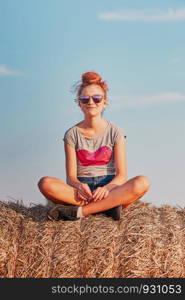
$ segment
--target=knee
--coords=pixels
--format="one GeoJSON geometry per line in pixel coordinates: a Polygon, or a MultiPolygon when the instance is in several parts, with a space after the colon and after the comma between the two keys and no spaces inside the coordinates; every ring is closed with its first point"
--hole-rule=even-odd
{"type": "Polygon", "coordinates": [[[151,184],[149,178],[145,176],[141,175],[140,175],[136,177],[135,176],[134,184],[134,188],[133,186],[134,192],[134,193],[139,194],[141,194],[145,192],[150,188],[151,184]]]}
{"type": "Polygon", "coordinates": [[[41,191],[45,190],[44,191],[48,190],[51,186],[51,177],[45,176],[46,177],[42,177],[38,182],[38,186],[41,191]]]}

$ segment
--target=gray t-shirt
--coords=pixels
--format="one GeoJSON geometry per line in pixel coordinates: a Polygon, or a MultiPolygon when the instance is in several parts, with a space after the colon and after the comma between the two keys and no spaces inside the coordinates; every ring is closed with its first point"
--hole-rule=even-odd
{"type": "Polygon", "coordinates": [[[91,177],[107,175],[115,175],[116,171],[114,163],[114,146],[118,141],[122,137],[127,138],[123,130],[116,125],[108,121],[108,125],[102,134],[96,137],[85,137],[79,130],[76,125],[68,129],[64,134],[63,141],[65,141],[72,146],[76,150],[77,162],[77,177],[91,177]]]}

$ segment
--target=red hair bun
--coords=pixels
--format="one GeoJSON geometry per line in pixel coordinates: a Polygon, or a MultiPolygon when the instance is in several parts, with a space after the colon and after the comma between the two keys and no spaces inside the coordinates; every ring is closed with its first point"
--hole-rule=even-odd
{"type": "Polygon", "coordinates": [[[102,81],[102,79],[100,75],[98,73],[94,72],[86,72],[82,74],[81,78],[81,82],[77,82],[73,87],[74,87],[74,91],[77,92],[77,96],[78,98],[84,88],[89,85],[94,84],[96,84],[100,86],[104,92],[106,97],[107,90],[109,90],[108,86],[105,81],[102,81]]]}
{"type": "Polygon", "coordinates": [[[83,73],[82,76],[82,83],[86,85],[89,84],[97,84],[101,82],[101,76],[98,74],[94,72],[85,72],[87,73],[83,73]]]}

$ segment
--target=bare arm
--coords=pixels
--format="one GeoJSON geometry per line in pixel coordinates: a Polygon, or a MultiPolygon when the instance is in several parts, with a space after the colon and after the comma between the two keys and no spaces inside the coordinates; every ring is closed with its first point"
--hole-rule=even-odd
{"type": "Polygon", "coordinates": [[[67,184],[68,184],[76,188],[78,188],[81,183],[77,178],[77,167],[76,156],[76,152],[74,148],[66,142],[64,142],[65,157],[66,171],[66,178],[67,184]]]}
{"type": "Polygon", "coordinates": [[[91,201],[92,197],[92,193],[89,187],[86,183],[82,183],[82,182],[78,180],[77,175],[77,169],[76,152],[74,148],[66,142],[64,143],[66,162],[66,179],[67,183],[78,190],[78,198],[88,202],[91,201]]]}
{"type": "Polygon", "coordinates": [[[127,180],[127,171],[126,152],[126,148],[125,139],[124,137],[120,139],[119,140],[115,145],[114,148],[114,156],[116,172],[116,176],[113,179],[109,184],[105,185],[108,189],[110,191],[114,188],[126,182],[127,180]]]}

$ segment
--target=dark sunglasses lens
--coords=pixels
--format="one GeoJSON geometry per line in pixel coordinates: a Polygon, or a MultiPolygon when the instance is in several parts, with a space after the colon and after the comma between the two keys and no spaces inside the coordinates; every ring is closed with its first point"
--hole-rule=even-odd
{"type": "MultiPolygon", "coordinates": [[[[92,98],[95,103],[100,103],[102,101],[103,97],[102,95],[93,95],[92,98]]],[[[84,104],[87,104],[89,101],[90,97],[88,96],[82,96],[78,99],[84,104]]]]}
{"type": "Polygon", "coordinates": [[[82,96],[81,98],[80,96],[80,101],[84,104],[88,103],[89,101],[89,96],[82,96]]]}
{"type": "Polygon", "coordinates": [[[92,97],[95,103],[100,103],[102,101],[103,97],[102,95],[93,95],[92,97]]]}

